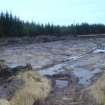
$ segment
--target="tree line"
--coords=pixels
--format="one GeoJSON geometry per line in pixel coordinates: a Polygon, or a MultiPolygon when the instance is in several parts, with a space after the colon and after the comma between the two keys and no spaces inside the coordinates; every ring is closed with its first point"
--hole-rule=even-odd
{"type": "Polygon", "coordinates": [[[55,36],[64,35],[70,35],[75,36],[79,35],[94,34],[101,34],[105,33],[105,25],[103,24],[91,24],[85,23],[77,24],[73,24],[66,26],[64,26],[49,24],[50,23],[46,24],[37,24],[33,22],[25,22],[19,19],[18,17],[14,16],[11,14],[7,12],[5,13],[0,13],[0,37],[9,37],[20,36],[18,37],[25,36],[29,36],[46,35],[57,35],[55,36]]]}

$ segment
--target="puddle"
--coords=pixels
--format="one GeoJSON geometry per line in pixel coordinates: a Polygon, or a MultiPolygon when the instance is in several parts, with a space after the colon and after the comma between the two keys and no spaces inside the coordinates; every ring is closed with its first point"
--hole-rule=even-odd
{"type": "Polygon", "coordinates": [[[83,56],[71,56],[73,57],[69,57],[66,59],[71,60],[77,60],[83,56]]]}
{"type": "MultiPolygon", "coordinates": [[[[73,66],[72,68],[73,68],[72,72],[74,75],[75,76],[78,78],[79,78],[79,84],[81,84],[85,86],[87,86],[91,84],[92,83],[92,79],[93,79],[95,75],[100,73],[103,72],[99,69],[98,68],[93,70],[89,70],[84,68],[81,68],[73,66]]],[[[61,74],[59,73],[65,72],[64,67],[64,66],[68,66],[65,64],[58,64],[60,65],[56,65],[47,69],[42,70],[38,71],[40,74],[45,75],[52,76],[56,74],[61,74]]],[[[58,82],[56,84],[62,87],[66,85],[67,87],[67,81],[63,80],[59,80],[55,81],[58,82]]]]}
{"type": "Polygon", "coordinates": [[[101,70],[100,69],[90,70],[85,69],[81,68],[75,68],[75,70],[73,72],[75,76],[79,78],[79,83],[83,85],[90,85],[92,81],[91,79],[98,73],[101,73],[101,70]]]}
{"type": "Polygon", "coordinates": [[[55,80],[56,84],[56,87],[60,88],[64,88],[68,87],[69,82],[66,80],[55,80]]]}
{"type": "Polygon", "coordinates": [[[97,50],[93,51],[93,53],[105,53],[105,49],[95,49],[97,50]]]}
{"type": "Polygon", "coordinates": [[[64,71],[64,68],[62,68],[66,65],[64,64],[59,64],[57,65],[56,65],[47,69],[39,70],[38,72],[42,75],[47,75],[51,76],[55,74],[59,74],[64,71]]]}

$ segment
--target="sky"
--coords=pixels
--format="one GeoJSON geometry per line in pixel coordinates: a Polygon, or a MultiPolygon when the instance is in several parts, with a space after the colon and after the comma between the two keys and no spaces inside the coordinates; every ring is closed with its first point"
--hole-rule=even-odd
{"type": "Polygon", "coordinates": [[[7,11],[17,16],[21,19],[25,21],[33,21],[37,23],[44,23],[44,24],[49,22],[49,23],[58,25],[66,25],[79,23],[86,22],[91,23],[89,24],[96,23],[101,23],[105,24],[105,0],[0,0],[0,12],[5,12],[7,11]]]}

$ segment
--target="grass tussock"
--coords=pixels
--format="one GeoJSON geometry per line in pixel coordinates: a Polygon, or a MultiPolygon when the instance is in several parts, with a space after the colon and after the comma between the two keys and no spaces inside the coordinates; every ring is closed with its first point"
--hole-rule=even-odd
{"type": "Polygon", "coordinates": [[[16,78],[21,79],[25,82],[24,83],[23,87],[22,87],[16,91],[16,92],[10,102],[11,105],[32,105],[39,100],[39,101],[43,101],[48,95],[50,91],[51,87],[50,86],[50,81],[46,79],[47,78],[41,76],[35,72],[33,71],[28,71],[26,72],[22,72],[18,73],[18,76],[17,74],[16,78]]]}
{"type": "Polygon", "coordinates": [[[90,93],[94,98],[99,105],[105,105],[105,71],[103,74],[99,79],[100,80],[95,81],[97,82],[89,88],[90,92],[90,93]]]}
{"type": "MultiPolygon", "coordinates": [[[[4,96],[4,93],[6,97],[3,97],[3,99],[0,99],[0,105],[34,105],[34,104],[36,105],[35,103],[39,103],[45,100],[49,94],[51,89],[51,83],[47,78],[40,75],[36,72],[31,70],[27,70],[25,71],[21,71],[17,72],[14,76],[10,77],[8,81],[7,79],[7,82],[4,82],[1,87],[2,89],[1,91],[0,89],[1,94],[0,92],[0,97],[4,96]]],[[[40,104],[37,104],[38,105],[40,104]]]]}
{"type": "Polygon", "coordinates": [[[10,105],[10,104],[7,100],[3,99],[0,99],[0,105],[10,105]]]}

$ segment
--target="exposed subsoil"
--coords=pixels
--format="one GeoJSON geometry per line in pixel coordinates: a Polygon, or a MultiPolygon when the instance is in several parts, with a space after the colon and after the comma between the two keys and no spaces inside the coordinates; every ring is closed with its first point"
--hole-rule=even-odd
{"type": "Polygon", "coordinates": [[[3,47],[3,44],[1,44],[0,51],[0,58],[3,62],[4,59],[8,65],[8,66],[12,67],[24,65],[28,63],[32,65],[32,67],[36,70],[42,75],[44,75],[48,77],[52,82],[52,86],[53,88],[51,93],[46,101],[45,105],[84,105],[84,101],[82,97],[83,95],[84,90],[95,82],[99,77],[103,71],[101,69],[105,64],[105,53],[98,53],[94,52],[98,49],[97,47],[100,42],[104,47],[105,42],[105,38],[91,38],[89,39],[80,39],[66,40],[50,42],[42,43],[34,43],[34,42],[30,44],[11,44],[10,41],[8,45],[8,41],[3,47]]]}

